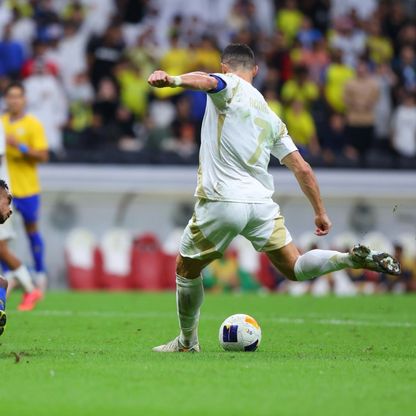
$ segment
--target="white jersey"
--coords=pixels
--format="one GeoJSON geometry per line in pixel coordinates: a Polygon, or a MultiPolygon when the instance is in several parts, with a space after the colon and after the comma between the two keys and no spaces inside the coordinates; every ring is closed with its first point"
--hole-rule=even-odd
{"type": "Polygon", "coordinates": [[[206,108],[201,133],[200,165],[198,171],[198,183],[195,195],[200,198],[211,200],[234,202],[260,203],[269,202],[274,192],[273,178],[267,171],[271,153],[281,161],[286,156],[297,149],[288,133],[285,125],[269,107],[261,93],[249,83],[234,74],[212,74],[219,77],[225,81],[226,87],[217,93],[208,93],[206,108]]]}

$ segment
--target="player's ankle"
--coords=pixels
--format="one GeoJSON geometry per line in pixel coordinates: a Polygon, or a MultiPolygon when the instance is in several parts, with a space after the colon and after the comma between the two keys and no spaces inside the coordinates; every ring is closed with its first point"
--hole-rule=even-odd
{"type": "Polygon", "coordinates": [[[198,337],[195,331],[189,332],[181,330],[180,336],[179,337],[179,341],[181,345],[188,348],[193,346],[198,343],[198,337]]]}

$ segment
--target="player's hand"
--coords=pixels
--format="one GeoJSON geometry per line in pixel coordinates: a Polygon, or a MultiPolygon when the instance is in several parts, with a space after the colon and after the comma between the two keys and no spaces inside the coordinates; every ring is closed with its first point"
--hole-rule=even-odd
{"type": "Polygon", "coordinates": [[[332,224],[329,218],[326,213],[322,213],[324,214],[317,214],[315,217],[315,224],[317,228],[316,227],[315,234],[318,236],[323,236],[328,234],[332,225],[332,224]]]}
{"type": "Polygon", "coordinates": [[[159,70],[155,71],[149,76],[148,81],[149,85],[150,85],[157,88],[169,87],[174,85],[172,77],[168,75],[165,71],[164,71],[159,70]]]}
{"type": "Polygon", "coordinates": [[[6,141],[7,145],[17,148],[19,147],[19,143],[14,137],[9,135],[10,136],[6,136],[6,141]]]}

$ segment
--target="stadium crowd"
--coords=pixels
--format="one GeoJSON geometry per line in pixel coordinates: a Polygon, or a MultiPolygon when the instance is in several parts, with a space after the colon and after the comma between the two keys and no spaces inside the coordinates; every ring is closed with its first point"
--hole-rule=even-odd
{"type": "Polygon", "coordinates": [[[28,107],[44,124],[54,161],[101,163],[196,163],[198,158],[199,129],[203,116],[206,96],[199,92],[185,92],[179,88],[150,91],[146,78],[155,69],[160,68],[173,75],[196,70],[220,72],[220,50],[230,42],[247,43],[254,49],[260,69],[254,84],[264,95],[270,106],[286,123],[290,133],[304,156],[316,166],[416,168],[416,26],[414,1],[338,0],[194,0],[190,2],[179,0],[0,0],[0,94],[11,80],[22,80],[26,88],[28,107]]]}

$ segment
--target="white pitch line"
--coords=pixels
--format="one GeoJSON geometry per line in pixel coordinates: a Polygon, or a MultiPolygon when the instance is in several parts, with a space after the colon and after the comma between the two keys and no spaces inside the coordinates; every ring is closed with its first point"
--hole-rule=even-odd
{"type": "MultiPolygon", "coordinates": [[[[28,316],[34,315],[47,317],[51,316],[60,317],[83,317],[90,318],[94,317],[103,318],[131,318],[135,319],[146,318],[176,318],[176,315],[172,312],[161,313],[153,312],[133,312],[111,311],[83,311],[61,310],[36,310],[24,315],[20,312],[14,311],[8,313],[13,315],[28,316]]],[[[313,324],[328,325],[363,326],[385,327],[398,328],[416,328],[416,323],[410,322],[368,321],[364,320],[340,319],[330,319],[302,318],[278,317],[270,317],[264,319],[273,323],[288,324],[313,324]]],[[[224,318],[217,315],[203,314],[201,319],[210,320],[217,320],[219,323],[224,318]]]]}

